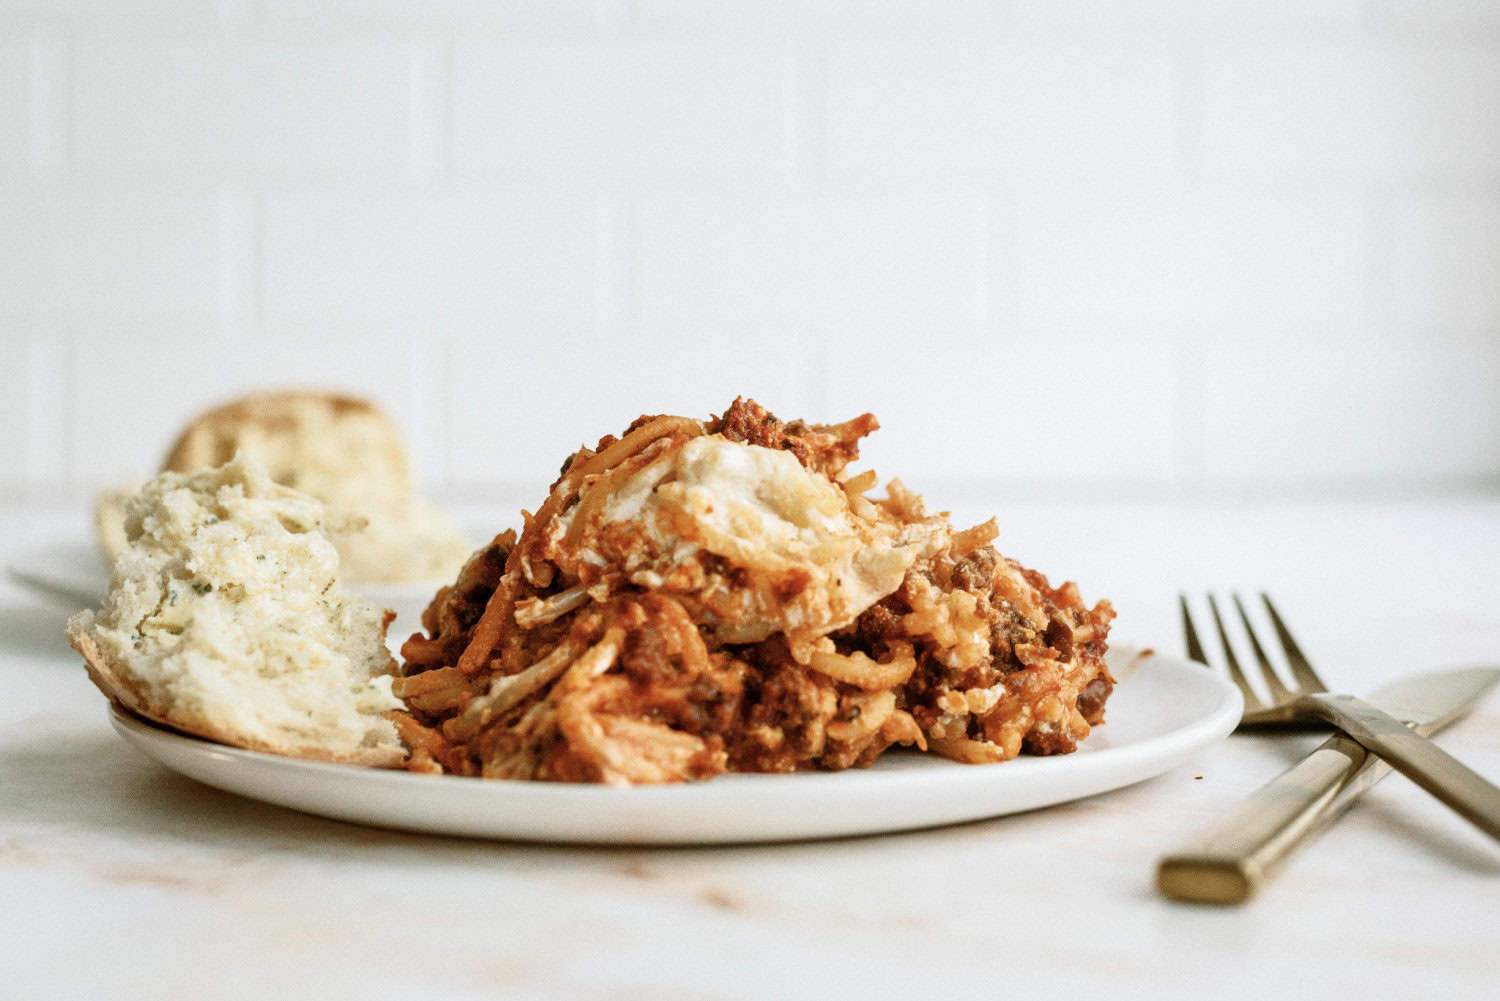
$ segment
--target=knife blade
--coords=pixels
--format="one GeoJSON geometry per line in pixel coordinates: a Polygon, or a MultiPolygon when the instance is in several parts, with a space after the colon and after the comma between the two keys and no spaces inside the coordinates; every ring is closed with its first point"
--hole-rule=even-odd
{"type": "MultiPolygon", "coordinates": [[[[1167,896],[1190,901],[1226,904],[1246,901],[1298,845],[1342,815],[1367,789],[1391,772],[1391,767],[1341,732],[1250,796],[1234,810],[1159,862],[1157,884],[1167,896]]],[[[1378,688],[1366,701],[1401,720],[1422,736],[1429,736],[1466,714],[1500,681],[1500,667],[1466,667],[1407,676],[1378,688]]]]}

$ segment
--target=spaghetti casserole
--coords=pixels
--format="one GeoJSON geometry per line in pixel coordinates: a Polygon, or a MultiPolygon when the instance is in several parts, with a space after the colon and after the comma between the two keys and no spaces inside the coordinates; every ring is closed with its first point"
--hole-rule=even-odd
{"type": "Polygon", "coordinates": [[[570,457],[540,509],[472,555],[453,584],[440,590],[402,650],[404,671],[392,688],[407,706],[397,722],[415,770],[501,778],[635,784],[704,779],[728,771],[784,772],[868,765],[894,744],[973,763],[1071,751],[1100,722],[1113,682],[1103,661],[1112,609],[1106,600],[1087,607],[1072,582],[1053,589],[1044,576],[996,553],[994,520],[959,532],[895,479],[873,499],[874,472],[848,473],[860,439],[878,426],[871,414],[835,426],[780,421],[753,401],[738,398],[721,418],[646,417],[570,457]]]}

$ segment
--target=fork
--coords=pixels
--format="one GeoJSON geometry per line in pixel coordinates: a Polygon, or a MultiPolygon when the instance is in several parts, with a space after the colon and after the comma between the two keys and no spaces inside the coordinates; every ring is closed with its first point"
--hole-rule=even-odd
{"type": "MultiPolygon", "coordinates": [[[[1231,596],[1271,699],[1266,700],[1251,686],[1235,653],[1213,594],[1207,597],[1230,677],[1243,694],[1245,707],[1239,729],[1281,726],[1318,722],[1329,723],[1389,763],[1495,839],[1500,840],[1500,789],[1435,745],[1380,709],[1349,695],[1330,692],[1310,664],[1267,594],[1260,594],[1296,684],[1288,686],[1271,664],[1237,593],[1231,596]]],[[[1207,665],[1207,659],[1185,595],[1179,597],[1189,657],[1207,665]]]]}

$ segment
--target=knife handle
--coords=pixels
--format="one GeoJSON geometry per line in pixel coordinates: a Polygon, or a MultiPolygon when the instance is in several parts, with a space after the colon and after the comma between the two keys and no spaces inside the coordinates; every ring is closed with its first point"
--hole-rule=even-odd
{"type": "Polygon", "coordinates": [[[1377,708],[1352,696],[1335,694],[1317,694],[1302,697],[1301,703],[1379,756],[1493,838],[1500,841],[1500,789],[1426,738],[1377,708]]]}
{"type": "Polygon", "coordinates": [[[1158,886],[1165,895],[1182,900],[1223,905],[1246,901],[1299,844],[1338,817],[1366,789],[1390,771],[1358,743],[1342,735],[1335,735],[1298,763],[1250,795],[1237,808],[1161,861],[1157,873],[1158,886]]]}

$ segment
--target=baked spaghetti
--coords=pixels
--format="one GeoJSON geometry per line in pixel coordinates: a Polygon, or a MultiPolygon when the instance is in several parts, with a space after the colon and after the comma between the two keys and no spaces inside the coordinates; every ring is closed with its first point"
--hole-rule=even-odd
{"type": "Polygon", "coordinates": [[[1086,606],[1072,582],[1053,589],[1042,575],[996,553],[994,520],[959,532],[895,479],[877,499],[873,472],[848,473],[860,439],[878,426],[871,414],[834,426],[781,421],[751,400],[737,399],[721,418],[648,416],[570,457],[540,508],[471,556],[454,583],[440,590],[402,650],[404,669],[392,688],[407,706],[397,722],[414,770],[499,778],[630,784],[700,780],[728,771],[781,772],[866,766],[895,744],[971,763],[1006,761],[1020,753],[1068,753],[1100,722],[1113,682],[1103,660],[1112,609],[1107,601],[1086,606]]]}

